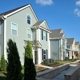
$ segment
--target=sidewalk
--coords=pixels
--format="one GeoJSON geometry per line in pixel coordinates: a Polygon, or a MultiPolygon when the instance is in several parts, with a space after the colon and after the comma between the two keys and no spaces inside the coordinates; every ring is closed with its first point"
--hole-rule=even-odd
{"type": "Polygon", "coordinates": [[[37,64],[39,65],[35,65],[37,66],[45,68],[48,68],[51,69],[55,67],[51,67],[40,64],[37,64]]]}
{"type": "Polygon", "coordinates": [[[63,71],[58,75],[54,78],[51,80],[64,80],[64,75],[68,72],[72,70],[72,69],[76,67],[76,65],[71,65],[69,68],[63,71]]]}

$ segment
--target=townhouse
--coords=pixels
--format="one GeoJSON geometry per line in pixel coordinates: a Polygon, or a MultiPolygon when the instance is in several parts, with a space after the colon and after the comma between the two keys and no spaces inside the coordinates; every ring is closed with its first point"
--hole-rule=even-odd
{"type": "Polygon", "coordinates": [[[75,39],[73,38],[67,38],[67,50],[66,48],[68,57],[70,59],[77,58],[75,57],[79,56],[80,52],[80,43],[75,41],[75,39]]]}
{"type": "Polygon", "coordinates": [[[50,48],[51,58],[53,59],[60,60],[64,60],[66,56],[66,36],[63,30],[64,29],[54,29],[56,30],[51,30],[50,37],[50,48]]]}
{"type": "Polygon", "coordinates": [[[37,42],[40,46],[40,48],[38,48],[38,54],[36,55],[34,51],[34,47],[33,50],[33,58],[34,58],[33,60],[35,64],[39,64],[45,59],[49,59],[50,57],[50,46],[49,35],[50,31],[49,26],[48,26],[46,21],[44,20],[39,21],[34,11],[31,6],[32,5],[27,4],[29,5],[25,5],[12,10],[10,10],[6,12],[0,14],[0,58],[3,53],[4,53],[5,58],[7,61],[7,50],[6,52],[7,42],[10,38],[11,39],[17,43],[18,51],[19,51],[20,59],[22,66],[24,63],[24,46],[26,46],[27,42],[27,40],[30,40],[31,42],[32,43],[35,39],[37,42]]]}

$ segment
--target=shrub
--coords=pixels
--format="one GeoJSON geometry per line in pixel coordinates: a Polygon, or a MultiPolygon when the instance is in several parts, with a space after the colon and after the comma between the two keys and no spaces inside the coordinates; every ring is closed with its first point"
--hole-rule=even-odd
{"type": "Polygon", "coordinates": [[[13,42],[10,38],[7,44],[8,48],[7,46],[8,57],[7,68],[7,80],[22,80],[22,76],[21,71],[22,69],[19,55],[17,47],[15,42],[13,42]]]}
{"type": "Polygon", "coordinates": [[[33,61],[32,48],[30,42],[31,41],[27,41],[27,46],[25,48],[25,57],[24,70],[24,80],[36,80],[36,72],[35,67],[33,61]]]}
{"type": "Polygon", "coordinates": [[[4,71],[6,70],[6,62],[4,58],[4,54],[2,54],[1,61],[1,70],[4,71]]]}

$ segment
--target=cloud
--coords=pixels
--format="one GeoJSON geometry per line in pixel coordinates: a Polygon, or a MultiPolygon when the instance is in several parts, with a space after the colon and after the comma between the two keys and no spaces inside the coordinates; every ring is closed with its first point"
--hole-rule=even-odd
{"type": "Polygon", "coordinates": [[[78,0],[76,3],[77,6],[80,6],[80,0],[78,0]]]}
{"type": "Polygon", "coordinates": [[[79,18],[80,16],[80,11],[77,7],[74,11],[74,15],[75,13],[79,18]]]}
{"type": "Polygon", "coordinates": [[[36,0],[36,3],[42,5],[52,5],[53,3],[53,1],[51,0],[36,0]]]}

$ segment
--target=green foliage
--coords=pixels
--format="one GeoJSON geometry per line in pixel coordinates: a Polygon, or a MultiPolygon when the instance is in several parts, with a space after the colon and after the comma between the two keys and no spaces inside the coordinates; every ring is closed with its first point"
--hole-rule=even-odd
{"type": "Polygon", "coordinates": [[[6,70],[6,62],[4,58],[4,53],[1,58],[1,70],[4,71],[6,70]]]}
{"type": "Polygon", "coordinates": [[[24,80],[36,80],[36,72],[35,67],[33,62],[32,49],[30,42],[31,41],[27,41],[27,46],[25,48],[25,57],[24,70],[24,80]]]}
{"type": "Polygon", "coordinates": [[[32,47],[31,46],[30,41],[27,41],[27,46],[25,48],[25,56],[28,58],[33,59],[32,51],[32,47]]]}
{"type": "Polygon", "coordinates": [[[13,42],[10,38],[7,44],[8,48],[7,46],[8,57],[7,68],[7,80],[22,80],[22,76],[21,71],[22,69],[19,55],[17,47],[15,42],[13,42]]]}

